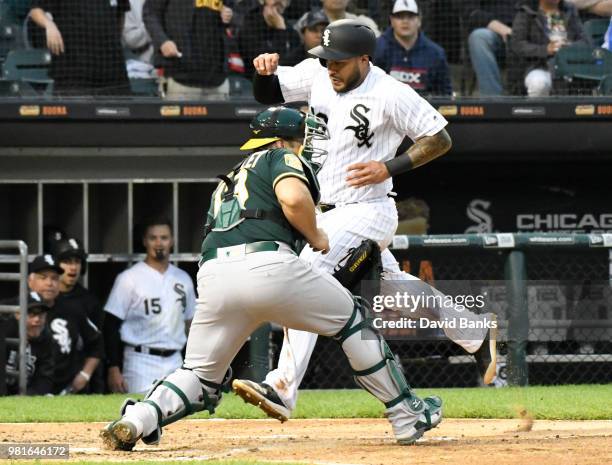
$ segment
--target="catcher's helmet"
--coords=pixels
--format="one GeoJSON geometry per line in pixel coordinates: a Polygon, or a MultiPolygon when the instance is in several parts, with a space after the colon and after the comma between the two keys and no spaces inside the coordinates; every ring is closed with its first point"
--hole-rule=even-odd
{"type": "Polygon", "coordinates": [[[329,134],[327,126],[323,119],[312,114],[282,106],[275,106],[262,111],[254,117],[250,124],[251,133],[252,137],[239,149],[244,150],[251,150],[259,148],[281,139],[296,139],[302,141],[303,149],[301,154],[309,161],[317,165],[314,170],[317,171],[323,163],[328,151],[321,148],[315,148],[313,142],[317,140],[329,140],[329,134]]]}
{"type": "Polygon", "coordinates": [[[86,272],[87,258],[87,254],[78,239],[72,238],[63,238],[51,244],[51,252],[57,262],[59,262],[68,258],[75,257],[80,259],[82,264],[81,272],[82,276],[86,272]]]}
{"type": "Polygon", "coordinates": [[[310,114],[294,109],[281,106],[273,106],[257,114],[250,123],[251,137],[240,149],[243,150],[250,150],[258,148],[276,141],[280,139],[292,139],[301,140],[308,137],[312,133],[319,133],[322,135],[327,135],[327,127],[324,121],[320,118],[310,114]]]}
{"type": "Polygon", "coordinates": [[[323,60],[328,60],[339,61],[358,56],[365,55],[374,56],[376,47],[376,37],[373,30],[358,20],[346,19],[333,21],[327,26],[322,35],[321,44],[309,50],[308,53],[323,60]]]}

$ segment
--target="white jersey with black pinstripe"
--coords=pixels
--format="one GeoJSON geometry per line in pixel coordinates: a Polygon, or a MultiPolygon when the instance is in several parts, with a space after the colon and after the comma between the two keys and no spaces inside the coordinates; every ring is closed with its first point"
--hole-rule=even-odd
{"type": "Polygon", "coordinates": [[[315,59],[307,59],[293,67],[280,66],[277,71],[282,93],[286,102],[307,101],[313,113],[323,117],[327,122],[330,134],[330,141],[317,142],[317,146],[324,148],[330,152],[318,177],[321,184],[321,203],[351,203],[385,197],[393,188],[391,178],[379,184],[356,188],[348,186],[346,182],[347,166],[353,163],[375,160],[384,162],[393,158],[405,135],[415,140],[421,137],[434,135],[447,125],[447,120],[411,88],[399,82],[371,63],[370,69],[363,83],[347,93],[337,93],[333,88],[326,69],[315,59]]]}

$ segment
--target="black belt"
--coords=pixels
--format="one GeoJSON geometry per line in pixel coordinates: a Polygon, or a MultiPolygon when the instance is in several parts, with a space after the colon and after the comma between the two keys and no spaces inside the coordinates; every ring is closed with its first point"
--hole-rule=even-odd
{"type": "MultiPolygon", "coordinates": [[[[248,254],[257,252],[272,251],[277,251],[279,248],[279,243],[272,241],[259,241],[245,244],[245,253],[248,254]]],[[[207,250],[203,253],[199,263],[200,266],[205,262],[209,260],[218,258],[218,250],[223,249],[230,249],[228,248],[212,249],[207,250]]]]}
{"type": "MultiPolygon", "coordinates": [[[[325,213],[336,208],[336,204],[329,204],[321,203],[320,202],[319,207],[322,213],[325,213]]],[[[395,196],[388,192],[387,196],[388,198],[392,198],[395,196]]],[[[358,202],[352,202],[348,204],[355,203],[360,203],[358,202]]]]}
{"type": "Polygon", "coordinates": [[[168,357],[175,354],[178,350],[164,349],[160,349],[150,348],[142,346],[131,346],[135,352],[164,357],[168,357]]]}

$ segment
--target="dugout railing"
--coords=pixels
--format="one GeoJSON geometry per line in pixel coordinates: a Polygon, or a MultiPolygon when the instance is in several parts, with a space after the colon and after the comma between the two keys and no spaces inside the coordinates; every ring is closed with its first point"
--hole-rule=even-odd
{"type": "Polygon", "coordinates": [[[8,249],[13,251],[18,250],[19,272],[0,272],[0,281],[18,282],[19,286],[19,300],[18,305],[10,305],[0,304],[0,319],[5,313],[11,316],[16,313],[20,313],[19,324],[19,338],[6,338],[6,335],[0,334],[0,357],[2,361],[0,368],[4,367],[4,369],[0,369],[0,395],[6,394],[6,381],[7,377],[18,377],[19,394],[26,394],[27,384],[26,357],[27,337],[26,331],[27,313],[27,299],[28,289],[27,285],[28,263],[28,247],[25,242],[14,240],[2,240],[0,243],[0,249],[8,249]],[[16,373],[12,371],[7,371],[5,364],[5,352],[8,347],[14,347],[18,347],[18,369],[16,373]]]}
{"type": "MultiPolygon", "coordinates": [[[[612,234],[583,234],[523,233],[416,236],[396,236],[391,247],[403,269],[435,285],[460,282],[497,295],[484,310],[496,313],[499,324],[499,352],[497,385],[596,383],[612,381],[612,306],[611,290],[612,234]]],[[[480,384],[473,358],[439,332],[390,339],[391,348],[401,362],[411,383],[417,386],[474,386],[480,384]]],[[[341,388],[353,386],[352,377],[344,356],[332,341],[320,338],[304,380],[303,388],[341,388]]],[[[280,345],[281,337],[272,338],[280,345]]]]}

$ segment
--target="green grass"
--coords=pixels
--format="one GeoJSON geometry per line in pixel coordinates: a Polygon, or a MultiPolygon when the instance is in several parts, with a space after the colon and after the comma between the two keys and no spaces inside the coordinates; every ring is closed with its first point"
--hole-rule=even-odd
{"type": "MultiPolygon", "coordinates": [[[[445,418],[515,418],[518,407],[527,409],[537,419],[591,420],[596,419],[612,419],[612,384],[606,385],[578,385],[495,389],[491,388],[429,389],[416,390],[420,396],[437,394],[443,399],[445,418]]],[[[110,395],[104,396],[28,397],[0,397],[0,422],[75,422],[108,421],[117,417],[119,408],[125,396],[110,395]]],[[[383,406],[374,398],[361,390],[302,391],[294,418],[382,418],[383,406]]],[[[242,401],[233,394],[227,394],[217,412],[216,417],[232,419],[247,418],[265,418],[264,414],[258,409],[242,401]]],[[[209,414],[200,412],[190,418],[207,418],[209,414]]]]}

